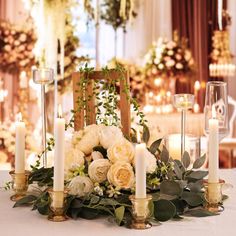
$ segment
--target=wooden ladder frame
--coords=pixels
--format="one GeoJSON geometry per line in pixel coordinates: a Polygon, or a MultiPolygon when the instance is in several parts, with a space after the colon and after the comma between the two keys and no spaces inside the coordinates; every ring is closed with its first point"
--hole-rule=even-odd
{"type": "Polygon", "coordinates": [[[113,80],[119,81],[120,85],[120,102],[121,122],[123,134],[129,137],[130,135],[131,126],[130,95],[130,90],[126,91],[125,92],[126,88],[130,86],[129,81],[129,75],[128,71],[123,71],[109,70],[108,72],[98,71],[89,72],[87,75],[88,80],[87,87],[85,91],[81,91],[79,84],[81,78],[85,76],[84,72],[76,72],[72,73],[73,87],[73,97],[74,111],[78,110],[78,106],[77,101],[78,97],[83,97],[90,98],[87,105],[87,109],[82,109],[78,112],[75,112],[74,127],[75,131],[82,130],[84,126],[92,124],[96,124],[96,113],[95,100],[93,92],[94,81],[105,80],[113,80]],[[85,118],[85,113],[87,118],[88,122],[86,124],[85,118]]]}

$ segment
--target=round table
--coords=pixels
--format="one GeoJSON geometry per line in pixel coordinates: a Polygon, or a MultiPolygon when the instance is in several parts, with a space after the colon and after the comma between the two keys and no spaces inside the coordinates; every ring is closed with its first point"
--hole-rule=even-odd
{"type": "MultiPolygon", "coordinates": [[[[0,235],[5,236],[27,236],[31,235],[38,236],[47,236],[52,235],[57,236],[74,235],[85,236],[89,235],[94,236],[134,236],[138,235],[161,236],[183,236],[187,235],[196,236],[203,236],[207,235],[212,236],[232,236],[236,235],[236,227],[235,223],[236,215],[236,188],[228,190],[229,199],[224,202],[225,210],[218,216],[199,218],[194,218],[188,217],[181,221],[170,221],[162,223],[160,226],[155,226],[148,230],[140,231],[128,229],[124,227],[119,227],[107,221],[107,219],[91,220],[77,219],[79,220],[69,220],[65,222],[57,223],[48,221],[45,216],[40,215],[35,211],[31,211],[30,207],[26,207],[12,208],[13,204],[9,199],[11,193],[2,189],[0,191],[0,235]]],[[[228,183],[230,183],[236,186],[236,170],[220,170],[221,177],[228,183]]],[[[6,181],[10,180],[10,177],[6,171],[0,171],[0,185],[3,186],[6,181]]]]}

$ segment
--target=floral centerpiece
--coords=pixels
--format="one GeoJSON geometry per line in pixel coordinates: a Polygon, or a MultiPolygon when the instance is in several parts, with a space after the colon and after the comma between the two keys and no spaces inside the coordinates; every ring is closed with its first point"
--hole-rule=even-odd
{"type": "MultiPolygon", "coordinates": [[[[67,200],[67,215],[74,219],[78,218],[93,219],[103,216],[111,216],[118,225],[128,225],[131,218],[131,203],[128,197],[135,191],[135,153],[134,144],[129,140],[124,137],[120,129],[114,126],[107,126],[102,125],[89,125],[83,130],[72,133],[70,137],[66,142],[67,143],[65,159],[65,174],[66,178],[65,185],[69,192],[67,200]]],[[[146,157],[147,192],[152,195],[153,199],[151,206],[152,218],[153,221],[165,221],[173,218],[178,219],[182,219],[182,215],[203,216],[215,215],[203,208],[205,201],[203,188],[203,178],[209,173],[199,169],[205,161],[205,155],[194,162],[192,167],[190,167],[190,158],[187,152],[184,154],[183,163],[178,160],[173,160],[164,146],[161,145],[161,140],[157,140],[146,149],[145,159],[146,157]]],[[[34,209],[45,215],[49,214],[49,195],[46,189],[52,186],[53,182],[53,168],[39,168],[36,164],[33,168],[30,179],[32,193],[15,203],[15,207],[31,203],[34,209]]],[[[144,128],[143,139],[148,143],[149,135],[149,131],[144,128]]]]}
{"type": "Polygon", "coordinates": [[[153,76],[158,76],[163,75],[168,77],[172,77],[185,74],[192,73],[194,72],[194,61],[191,52],[187,47],[187,43],[185,37],[180,40],[176,31],[174,34],[173,40],[168,40],[161,38],[154,44],[145,56],[145,62],[146,74],[148,77],[153,76]]]}

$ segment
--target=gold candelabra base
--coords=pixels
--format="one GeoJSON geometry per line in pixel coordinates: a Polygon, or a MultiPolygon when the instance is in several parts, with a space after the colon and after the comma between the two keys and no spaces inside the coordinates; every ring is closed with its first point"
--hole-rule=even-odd
{"type": "Polygon", "coordinates": [[[8,173],[11,175],[13,182],[13,188],[14,192],[16,193],[9,198],[13,201],[17,201],[26,196],[27,191],[28,187],[28,181],[30,173],[29,171],[25,171],[24,173],[15,173],[15,171],[13,170],[8,173]]]}
{"type": "Polygon", "coordinates": [[[204,183],[205,191],[205,198],[207,203],[206,203],[205,207],[208,211],[216,213],[223,211],[222,200],[223,202],[222,187],[225,181],[220,181],[217,183],[210,183],[208,182],[204,183]]]}
{"type": "Polygon", "coordinates": [[[50,210],[48,218],[48,220],[55,222],[62,222],[67,220],[68,218],[66,215],[66,207],[65,209],[66,201],[66,197],[68,193],[68,191],[53,191],[53,189],[49,189],[48,191],[50,198],[50,210]]]}
{"type": "Polygon", "coordinates": [[[152,196],[148,194],[146,198],[137,198],[133,195],[131,195],[130,198],[132,205],[132,218],[133,216],[132,222],[130,226],[130,228],[139,230],[148,229],[152,227],[151,223],[149,222],[150,212],[149,208],[149,204],[152,199],[152,196]]]}

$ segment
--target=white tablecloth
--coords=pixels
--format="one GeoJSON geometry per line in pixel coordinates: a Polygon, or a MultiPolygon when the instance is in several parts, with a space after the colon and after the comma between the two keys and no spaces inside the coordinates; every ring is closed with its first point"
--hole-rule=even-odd
{"type": "MultiPolygon", "coordinates": [[[[12,209],[13,203],[9,200],[10,192],[0,189],[0,236],[27,236],[31,235],[36,236],[64,236],[68,235],[91,236],[132,236],[136,235],[165,236],[236,236],[236,170],[221,170],[221,178],[225,179],[225,181],[234,185],[235,187],[226,193],[231,197],[224,203],[225,211],[218,216],[202,218],[186,218],[181,221],[171,221],[162,223],[160,226],[156,226],[144,231],[130,230],[123,227],[119,227],[110,223],[106,219],[92,220],[90,221],[81,219],[75,220],[70,220],[60,223],[50,222],[43,216],[42,216],[35,211],[31,211],[29,207],[13,208],[12,209]]],[[[7,172],[0,171],[0,185],[3,186],[4,182],[10,179],[7,172]]]]}

